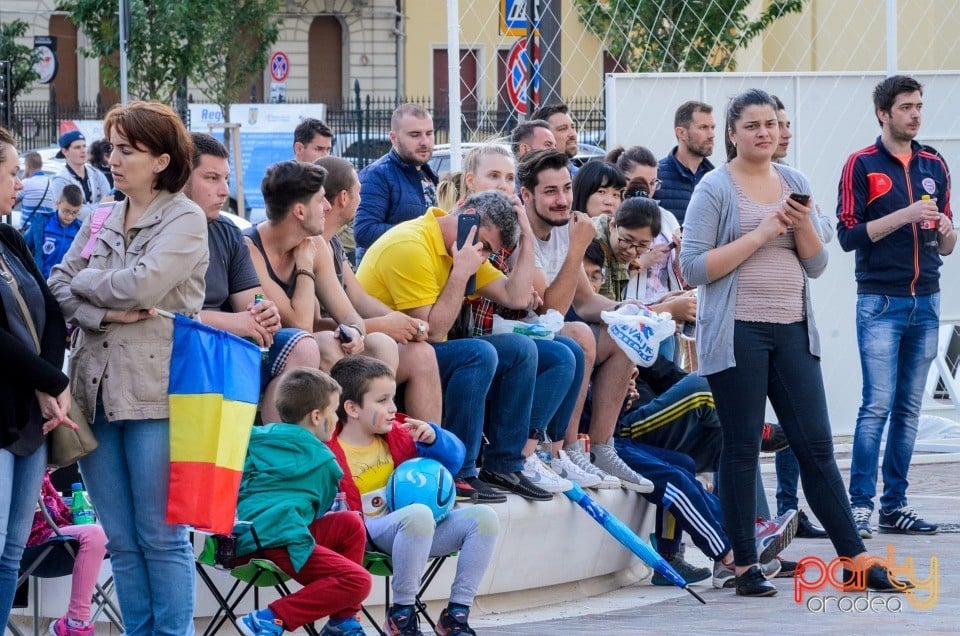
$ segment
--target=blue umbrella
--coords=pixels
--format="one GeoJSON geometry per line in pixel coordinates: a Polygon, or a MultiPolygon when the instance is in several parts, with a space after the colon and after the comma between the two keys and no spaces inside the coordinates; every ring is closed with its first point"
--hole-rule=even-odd
{"type": "Polygon", "coordinates": [[[689,593],[699,601],[705,605],[705,600],[686,584],[683,578],[674,570],[670,564],[651,547],[645,543],[626,525],[587,495],[576,483],[572,488],[564,492],[566,496],[580,506],[612,536],[644,562],[679,587],[689,593]]]}

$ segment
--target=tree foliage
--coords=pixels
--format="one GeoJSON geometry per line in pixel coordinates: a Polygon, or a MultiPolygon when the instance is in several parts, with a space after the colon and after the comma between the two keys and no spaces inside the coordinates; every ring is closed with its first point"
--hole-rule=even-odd
{"type": "Polygon", "coordinates": [[[751,0],[574,0],[574,4],[582,22],[605,43],[609,51],[627,70],[636,72],[735,71],[735,53],[784,14],[801,12],[804,0],[768,0],[757,19],[747,16],[751,0]]]}
{"type": "Polygon", "coordinates": [[[280,0],[206,0],[204,7],[205,32],[200,40],[198,54],[204,62],[195,66],[191,78],[201,89],[207,98],[220,106],[226,119],[229,105],[241,101],[252,78],[263,71],[267,62],[267,53],[279,38],[279,20],[280,0]]]}
{"type": "MultiPolygon", "coordinates": [[[[195,0],[130,0],[130,44],[127,51],[128,69],[128,89],[132,97],[170,103],[182,78],[189,76],[192,66],[197,63],[198,40],[203,31],[201,3],[195,0]]],[[[118,2],[114,0],[63,0],[60,7],[71,14],[71,19],[89,38],[90,46],[81,51],[85,56],[101,58],[104,62],[101,66],[105,85],[117,88],[120,80],[119,58],[114,54],[119,51],[119,25],[118,2]]]]}
{"type": "MultiPolygon", "coordinates": [[[[279,0],[129,0],[131,9],[131,36],[128,48],[128,90],[133,97],[171,103],[179,86],[187,78],[194,80],[209,99],[221,105],[227,115],[226,105],[238,99],[250,77],[263,71],[267,52],[279,37],[278,18],[279,0]]],[[[119,68],[116,54],[119,50],[119,20],[117,0],[62,0],[60,7],[71,14],[71,20],[89,37],[90,46],[82,51],[87,56],[101,58],[105,84],[112,87],[119,87],[119,68]]]]}
{"type": "Polygon", "coordinates": [[[0,60],[11,62],[12,88],[11,100],[15,102],[19,93],[25,90],[40,77],[34,68],[41,55],[32,47],[25,45],[17,44],[16,39],[24,36],[29,28],[28,23],[22,20],[14,20],[8,23],[0,24],[0,60]]]}

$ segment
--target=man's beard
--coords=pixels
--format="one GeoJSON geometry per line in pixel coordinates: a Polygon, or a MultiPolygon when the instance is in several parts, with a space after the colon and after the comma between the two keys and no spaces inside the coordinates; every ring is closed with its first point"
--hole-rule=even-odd
{"type": "Polygon", "coordinates": [[[556,219],[550,218],[541,214],[538,208],[535,208],[535,213],[537,217],[545,223],[553,227],[562,227],[569,224],[570,219],[569,215],[566,219],[556,219]]]}
{"type": "Polygon", "coordinates": [[[713,148],[711,144],[707,150],[707,144],[705,143],[697,146],[692,145],[688,145],[688,151],[692,154],[698,156],[702,158],[708,158],[712,154],[713,148]]]}
{"type": "Polygon", "coordinates": [[[409,153],[404,149],[397,148],[397,153],[400,157],[403,162],[416,167],[420,167],[425,165],[426,161],[421,161],[415,154],[409,153]]]}

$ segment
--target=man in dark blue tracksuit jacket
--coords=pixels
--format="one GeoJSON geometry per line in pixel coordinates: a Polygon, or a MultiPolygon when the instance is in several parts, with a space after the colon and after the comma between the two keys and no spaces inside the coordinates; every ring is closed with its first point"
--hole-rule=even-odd
{"type": "Polygon", "coordinates": [[[715,168],[708,158],[713,153],[715,123],[710,105],[697,101],[689,101],[680,105],[675,114],[675,133],[678,143],[669,154],[659,161],[657,177],[661,180],[661,185],[652,195],[662,207],[671,212],[682,225],[693,190],[705,174],[715,168]]]}
{"type": "Polygon", "coordinates": [[[876,143],[852,154],[845,163],[839,187],[837,237],[844,251],[856,250],[857,329],[863,379],[862,401],[855,430],[849,492],[855,520],[862,538],[872,538],[871,515],[875,496],[880,439],[888,417],[890,422],[883,464],[884,489],[880,499],[879,530],[886,533],[933,534],[939,530],[906,504],[907,475],[917,432],[920,408],[928,370],[937,350],[939,323],[939,272],[942,256],[951,253],[957,240],[952,223],[949,171],[941,156],[914,140],[921,124],[922,87],[914,78],[896,75],[881,82],[874,91],[875,112],[882,129],[876,143]],[[929,224],[929,235],[925,238],[923,224],[929,224]]]}
{"type": "Polygon", "coordinates": [[[393,147],[390,152],[365,168],[359,173],[361,202],[357,211],[353,227],[357,245],[357,265],[365,250],[394,225],[423,215],[429,206],[436,206],[436,187],[439,180],[428,164],[433,152],[434,142],[432,118],[426,110],[415,104],[402,104],[392,115],[390,136],[393,147]]]}

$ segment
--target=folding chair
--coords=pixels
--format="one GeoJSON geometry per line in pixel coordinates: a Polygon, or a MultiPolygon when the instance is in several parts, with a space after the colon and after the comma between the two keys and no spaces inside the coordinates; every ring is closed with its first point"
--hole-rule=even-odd
{"type": "MultiPolygon", "coordinates": [[[[384,597],[385,607],[385,621],[388,617],[391,604],[390,599],[390,580],[393,573],[392,559],[390,555],[381,552],[367,551],[364,556],[363,566],[371,575],[385,577],[384,597]]],[[[427,590],[447,559],[458,554],[454,552],[450,554],[431,558],[421,579],[420,586],[415,598],[415,612],[421,615],[429,624],[432,630],[436,628],[436,624],[429,614],[427,605],[421,598],[427,590]]],[[[365,606],[361,606],[362,612],[380,636],[387,635],[365,606]]]]}
{"type": "MultiPolygon", "coordinates": [[[[49,525],[54,530],[54,535],[40,545],[25,548],[16,585],[18,589],[31,578],[57,578],[72,575],[73,567],[79,548],[78,540],[62,533],[60,529],[50,516],[41,497],[39,507],[49,525]]],[[[119,609],[113,600],[114,583],[112,575],[104,584],[95,584],[91,606],[95,608],[91,616],[94,622],[102,614],[121,631],[124,629],[119,609]]],[[[35,579],[32,586],[33,592],[33,636],[40,636],[39,623],[39,587],[35,579]]],[[[11,620],[7,626],[15,636],[25,636],[11,620]]]]}
{"type": "MultiPolygon", "coordinates": [[[[281,597],[289,595],[290,591],[286,583],[291,578],[269,559],[254,558],[242,565],[234,567],[229,560],[225,560],[217,549],[218,541],[230,540],[235,537],[223,535],[211,535],[205,537],[203,550],[196,560],[196,571],[219,606],[202,635],[207,636],[217,633],[228,620],[241,635],[238,625],[239,618],[236,614],[236,609],[249,592],[253,590],[254,608],[260,609],[260,588],[273,587],[281,597]],[[221,593],[207,571],[206,567],[227,571],[236,579],[225,596],[221,593]]],[[[307,624],[303,628],[309,636],[319,636],[314,624],[307,624]]],[[[259,546],[259,542],[254,531],[254,538],[259,546]]]]}

